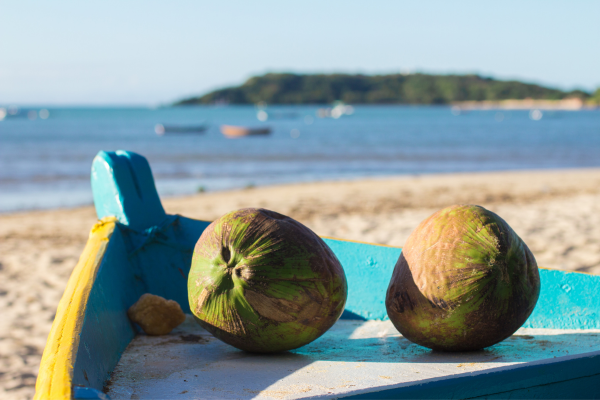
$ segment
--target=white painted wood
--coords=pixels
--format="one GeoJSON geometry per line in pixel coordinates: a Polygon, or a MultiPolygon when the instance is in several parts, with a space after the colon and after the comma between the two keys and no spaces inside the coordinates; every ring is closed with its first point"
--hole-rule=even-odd
{"type": "Polygon", "coordinates": [[[188,317],[187,321],[169,335],[159,337],[137,336],[127,349],[113,373],[109,393],[110,399],[251,399],[286,399],[334,397],[360,392],[370,388],[380,390],[419,383],[424,380],[444,379],[462,374],[483,372],[499,368],[514,368],[525,363],[554,362],[557,357],[566,358],[600,351],[600,330],[520,329],[515,335],[496,345],[481,351],[460,353],[439,353],[416,345],[401,336],[389,321],[371,321],[341,320],[324,335],[313,343],[296,350],[279,354],[261,355],[247,353],[236,349],[214,338],[188,317]]]}

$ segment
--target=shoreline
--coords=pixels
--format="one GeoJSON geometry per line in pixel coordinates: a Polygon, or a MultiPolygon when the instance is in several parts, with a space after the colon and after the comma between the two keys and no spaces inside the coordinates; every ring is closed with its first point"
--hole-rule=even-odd
{"type": "MultiPolygon", "coordinates": [[[[163,205],[167,213],[199,219],[212,220],[229,211],[245,207],[264,207],[295,218],[320,235],[401,247],[414,228],[423,220],[439,209],[457,203],[479,204],[501,216],[530,247],[540,267],[600,274],[600,168],[585,169],[508,171],[385,177],[344,181],[316,182],[269,186],[164,198],[163,205]]],[[[10,399],[32,398],[41,355],[59,302],[72,270],[80,256],[96,217],[94,206],[15,212],[0,215],[0,309],[6,323],[0,326],[0,397],[10,399]]]]}
{"type": "Polygon", "coordinates": [[[495,100],[469,101],[455,102],[450,105],[461,110],[525,110],[530,110],[537,109],[541,110],[568,111],[593,110],[599,109],[600,105],[592,100],[586,101],[579,98],[565,98],[567,99],[555,100],[531,99],[517,99],[495,100]]]}
{"type": "MultiPolygon", "coordinates": [[[[506,205],[528,206],[538,202],[558,200],[583,195],[600,194],[600,168],[577,168],[579,169],[522,170],[383,176],[345,180],[302,182],[161,197],[166,213],[177,214],[196,219],[212,220],[232,210],[247,207],[262,207],[271,209],[307,223],[316,218],[327,218],[333,216],[338,219],[355,215],[372,215],[431,209],[436,210],[452,204],[466,203],[482,205],[487,208],[506,205]]],[[[85,236],[97,219],[93,203],[80,206],[0,212],[0,238],[7,239],[18,237],[24,238],[21,233],[37,231],[32,237],[36,237],[47,229],[57,232],[59,237],[69,231],[71,236],[85,236]]],[[[346,239],[365,241],[355,237],[346,239]]]]}
{"type": "MultiPolygon", "coordinates": [[[[542,175],[553,174],[568,174],[573,173],[577,174],[589,172],[600,171],[600,167],[575,167],[569,168],[525,169],[494,170],[484,171],[443,172],[431,173],[418,173],[387,175],[360,176],[353,178],[316,180],[308,181],[295,181],[284,183],[276,183],[246,187],[230,188],[219,190],[190,193],[180,193],[160,195],[162,203],[201,196],[216,196],[223,195],[227,196],[234,193],[258,190],[269,190],[273,188],[290,188],[298,186],[323,185],[340,185],[374,181],[374,182],[403,180],[408,179],[443,179],[443,177],[471,177],[476,179],[480,176],[490,175],[490,177],[506,174],[538,174],[542,175]]],[[[93,200],[86,203],[45,207],[38,207],[18,209],[0,210],[0,217],[13,215],[30,213],[59,212],[94,207],[93,200]]]]}

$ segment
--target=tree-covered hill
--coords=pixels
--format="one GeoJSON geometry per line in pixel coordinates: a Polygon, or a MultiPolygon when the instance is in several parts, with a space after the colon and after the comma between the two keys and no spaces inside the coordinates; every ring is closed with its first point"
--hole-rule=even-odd
{"type": "Polygon", "coordinates": [[[456,75],[400,74],[367,76],[367,75],[325,74],[304,75],[285,73],[271,73],[251,78],[240,86],[224,88],[198,97],[193,97],[179,101],[174,105],[193,105],[222,103],[231,104],[255,104],[261,102],[269,104],[328,104],[338,100],[352,104],[446,104],[458,101],[468,101],[522,99],[528,98],[537,99],[556,100],[568,97],[589,98],[589,94],[581,91],[567,92],[542,86],[515,81],[504,81],[473,75],[456,75]]]}

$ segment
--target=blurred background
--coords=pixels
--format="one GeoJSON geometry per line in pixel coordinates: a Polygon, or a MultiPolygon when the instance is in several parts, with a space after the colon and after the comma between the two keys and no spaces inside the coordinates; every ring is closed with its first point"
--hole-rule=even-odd
{"type": "Polygon", "coordinates": [[[141,153],[150,160],[162,196],[294,182],[442,172],[588,167],[600,165],[600,99],[598,1],[542,1],[493,3],[428,1],[416,2],[379,1],[368,6],[362,2],[227,2],[219,3],[142,1],[89,3],[62,0],[49,3],[40,1],[3,2],[0,17],[1,53],[0,74],[0,212],[90,204],[89,167],[98,150],[126,149],[141,153]],[[236,126],[234,141],[223,125],[236,126]]]}

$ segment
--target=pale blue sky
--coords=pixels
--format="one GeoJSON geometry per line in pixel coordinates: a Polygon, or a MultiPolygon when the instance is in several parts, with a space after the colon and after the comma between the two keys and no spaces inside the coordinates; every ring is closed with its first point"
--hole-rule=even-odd
{"type": "Polygon", "coordinates": [[[160,104],[228,85],[241,83],[250,76],[271,71],[374,73],[420,71],[436,73],[479,73],[503,79],[516,78],[566,89],[579,88],[591,90],[600,86],[600,1],[393,1],[179,1],[66,1],[0,0],[0,104],[160,104]]]}

